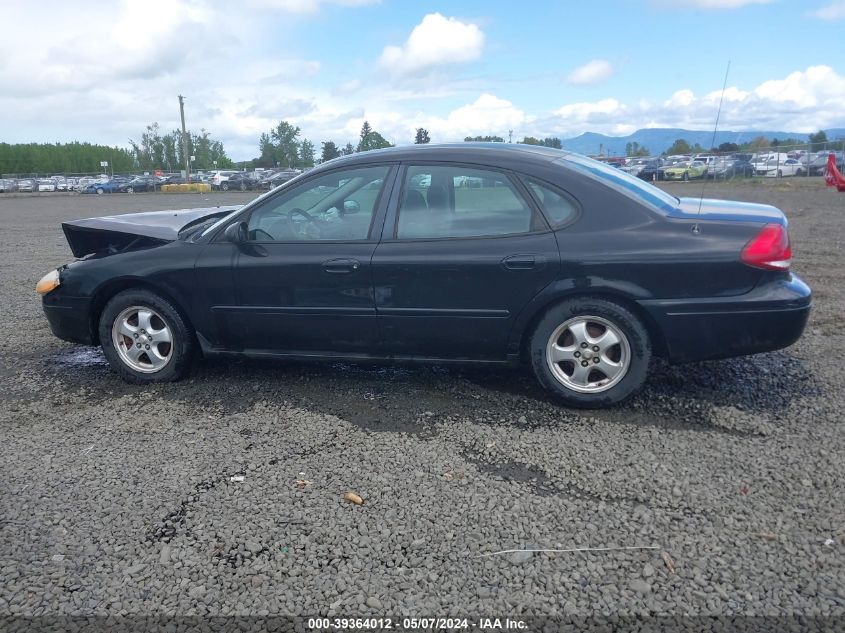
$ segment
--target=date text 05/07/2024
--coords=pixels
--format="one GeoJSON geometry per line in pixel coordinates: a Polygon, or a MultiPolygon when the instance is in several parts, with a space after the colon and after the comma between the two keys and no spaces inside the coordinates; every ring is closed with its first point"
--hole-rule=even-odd
{"type": "Polygon", "coordinates": [[[522,620],[506,618],[418,618],[406,617],[401,619],[388,617],[382,618],[350,618],[335,617],[331,618],[308,618],[307,628],[311,630],[448,630],[475,630],[490,631],[509,630],[518,631],[527,629],[527,624],[522,620]]]}

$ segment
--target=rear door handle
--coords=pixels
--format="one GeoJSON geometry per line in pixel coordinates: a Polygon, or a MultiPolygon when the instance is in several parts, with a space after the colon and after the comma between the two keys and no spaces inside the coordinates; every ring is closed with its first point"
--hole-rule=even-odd
{"type": "Polygon", "coordinates": [[[502,263],[506,269],[513,270],[529,270],[534,269],[537,265],[537,259],[532,255],[513,255],[503,259],[502,263]]]}
{"type": "Polygon", "coordinates": [[[347,274],[357,271],[360,266],[360,262],[353,259],[334,259],[323,262],[323,267],[325,272],[335,274],[347,274]]]}

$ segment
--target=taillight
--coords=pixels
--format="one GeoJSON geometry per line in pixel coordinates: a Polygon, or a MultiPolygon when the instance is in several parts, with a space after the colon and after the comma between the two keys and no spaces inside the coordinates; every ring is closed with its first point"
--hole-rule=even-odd
{"type": "Polygon", "coordinates": [[[788,270],[791,263],[792,252],[787,231],[785,227],[779,224],[767,224],[762,229],[744,248],[741,255],[741,260],[748,265],[769,270],[788,270]]]}

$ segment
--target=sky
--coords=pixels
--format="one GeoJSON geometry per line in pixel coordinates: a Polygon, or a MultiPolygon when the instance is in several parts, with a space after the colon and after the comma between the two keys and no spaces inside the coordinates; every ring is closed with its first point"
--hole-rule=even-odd
{"type": "Polygon", "coordinates": [[[569,137],[588,131],[623,136],[645,126],[712,130],[728,61],[730,66],[719,129],[808,132],[845,125],[845,0],[506,0],[419,1],[407,0],[43,0],[0,0],[4,25],[0,39],[0,142],[63,142],[75,140],[125,146],[154,121],[167,131],[179,127],[178,94],[185,95],[187,128],[208,130],[236,161],[258,156],[258,137],[284,119],[300,127],[302,136],[315,142],[355,143],[364,119],[394,144],[411,143],[416,127],[427,127],[434,142],[458,141],[469,135],[569,137]]]}

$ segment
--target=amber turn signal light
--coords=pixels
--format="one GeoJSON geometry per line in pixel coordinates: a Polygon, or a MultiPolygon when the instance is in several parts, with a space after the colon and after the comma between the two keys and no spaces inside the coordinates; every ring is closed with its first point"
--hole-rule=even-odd
{"type": "Polygon", "coordinates": [[[61,282],[60,275],[58,270],[53,270],[42,277],[36,286],[36,292],[42,295],[44,295],[50,292],[59,286],[61,282]]]}

